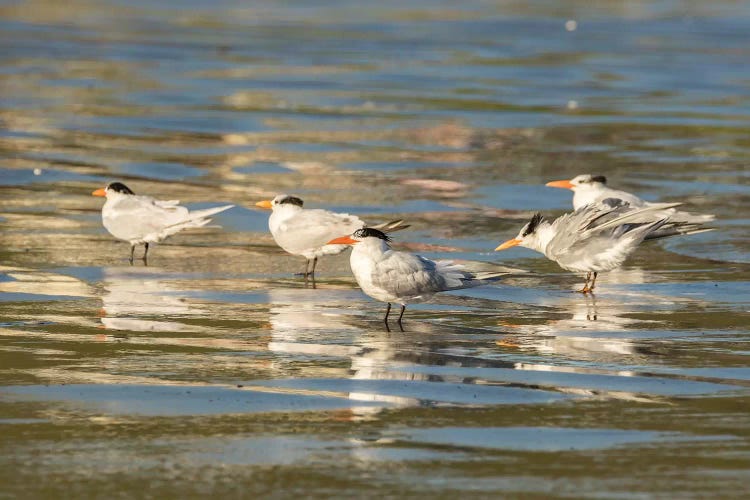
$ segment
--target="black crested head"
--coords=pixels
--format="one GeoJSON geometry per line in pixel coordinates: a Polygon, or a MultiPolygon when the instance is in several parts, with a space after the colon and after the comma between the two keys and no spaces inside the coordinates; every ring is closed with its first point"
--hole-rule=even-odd
{"type": "Polygon", "coordinates": [[[108,190],[111,190],[120,193],[134,195],[135,193],[125,185],[123,183],[117,182],[111,182],[107,187],[108,190]]]}
{"type": "Polygon", "coordinates": [[[369,228],[365,227],[354,232],[353,237],[362,239],[368,237],[373,237],[378,238],[387,242],[391,241],[391,238],[381,231],[373,228],[369,228]]]}
{"type": "Polygon", "coordinates": [[[303,200],[297,197],[293,196],[287,196],[279,200],[279,204],[290,204],[295,205],[301,207],[303,207],[303,200]]]}
{"type": "Polygon", "coordinates": [[[604,184],[606,184],[607,181],[605,176],[594,176],[591,178],[591,182],[598,182],[604,184]]]}
{"type": "Polygon", "coordinates": [[[538,212],[533,215],[531,219],[527,225],[522,235],[524,237],[535,232],[541,222],[544,220],[542,215],[538,212]]]}

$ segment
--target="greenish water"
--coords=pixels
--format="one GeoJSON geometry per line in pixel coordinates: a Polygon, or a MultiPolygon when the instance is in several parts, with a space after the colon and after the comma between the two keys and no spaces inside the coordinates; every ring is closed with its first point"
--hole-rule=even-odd
{"type": "Polygon", "coordinates": [[[741,497],[750,494],[749,250],[750,8],[741,2],[503,2],[237,2],[41,1],[0,2],[0,497],[354,496],[453,496],[550,498],[741,497]],[[449,293],[408,309],[402,333],[385,331],[380,320],[384,309],[357,289],[345,254],[320,261],[316,290],[293,276],[304,264],[275,246],[256,202],[281,192],[298,194],[308,205],[355,213],[372,222],[404,217],[413,227],[394,235],[397,246],[432,257],[476,261],[524,269],[493,286],[449,293]],[[645,245],[620,270],[602,275],[594,298],[571,293],[582,280],[528,250],[492,251],[538,209],[551,216],[570,209],[570,193],[544,187],[545,182],[582,173],[606,174],[611,184],[651,200],[682,201],[689,211],[717,214],[714,232],[645,245]],[[126,182],[135,191],[201,208],[230,202],[238,206],[214,218],[222,226],[180,234],[152,249],[148,267],[127,264],[128,246],[111,238],[101,226],[101,200],[89,194],[112,179],[126,182]]]}

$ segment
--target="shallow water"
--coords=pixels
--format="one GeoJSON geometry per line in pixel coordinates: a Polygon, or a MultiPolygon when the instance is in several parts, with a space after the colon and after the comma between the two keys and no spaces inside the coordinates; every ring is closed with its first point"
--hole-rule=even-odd
{"type": "Polygon", "coordinates": [[[180,7],[143,2],[30,1],[0,4],[0,448],[0,496],[106,497],[264,494],[329,496],[448,495],[470,490],[480,496],[577,497],[739,497],[750,493],[749,249],[750,7],[739,2],[609,2],[393,2],[180,2],[180,7]],[[304,263],[276,248],[254,203],[280,192],[296,193],[310,206],[332,208],[375,221],[405,218],[413,227],[394,235],[397,246],[431,256],[518,268],[498,285],[451,293],[408,309],[403,332],[386,332],[380,320],[384,308],[358,291],[344,255],[321,260],[315,290],[294,275],[304,263]],[[714,232],[643,246],[620,270],[602,275],[594,298],[571,293],[582,279],[524,249],[493,253],[537,209],[554,216],[570,208],[570,193],[544,187],[545,182],[581,173],[605,174],[612,184],[652,200],[683,201],[689,211],[717,214],[714,232]],[[237,207],[214,218],[221,227],[183,233],[152,249],[149,266],[127,264],[128,245],[113,240],[100,225],[101,200],[88,193],[115,178],[140,192],[202,208],[233,202],[237,207]]]}

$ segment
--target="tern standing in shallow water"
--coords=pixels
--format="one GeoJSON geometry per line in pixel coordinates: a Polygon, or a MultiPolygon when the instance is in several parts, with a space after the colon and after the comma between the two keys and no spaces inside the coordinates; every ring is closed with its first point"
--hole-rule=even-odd
{"type": "Polygon", "coordinates": [[[212,221],[208,217],[233,207],[235,205],[229,205],[190,212],[186,207],[179,206],[179,200],[161,201],[148,196],[137,195],[123,183],[113,182],[105,187],[94,191],[91,195],[106,197],[106,201],[102,208],[102,220],[104,226],[113,237],[131,243],[130,263],[132,264],[136,244],[145,244],[145,250],[142,259],[146,263],[150,243],[157,243],[174,234],[188,228],[202,227],[212,221]]]}
{"type": "MultiPolygon", "coordinates": [[[[571,179],[547,182],[546,186],[551,187],[569,189],[574,193],[572,203],[575,211],[584,206],[602,201],[606,199],[616,199],[624,201],[634,208],[640,208],[659,205],[661,204],[648,202],[629,192],[614,189],[607,186],[607,179],[603,176],[593,176],[589,174],[582,174],[571,179]]],[[[688,234],[708,230],[699,225],[715,220],[715,216],[710,214],[695,214],[687,212],[673,210],[668,224],[645,239],[653,239],[671,235],[666,233],[671,232],[678,234],[688,234]]]]}
{"type": "Polygon", "coordinates": [[[635,209],[621,200],[607,199],[600,203],[586,205],[572,213],[564,215],[549,223],[538,213],[522,228],[517,237],[506,241],[494,250],[499,251],[519,245],[540,252],[566,270],[577,272],[586,272],[586,282],[580,292],[585,294],[593,291],[598,273],[618,268],[644,239],[654,234],[668,222],[672,209],[676,204],[654,204],[650,206],[635,209]]]}
{"type": "MultiPolygon", "coordinates": [[[[272,210],[269,220],[269,229],[276,243],[288,253],[305,257],[306,263],[304,277],[313,276],[318,258],[325,255],[336,255],[347,249],[349,245],[329,244],[331,239],[344,234],[349,234],[366,226],[365,222],[353,215],[333,212],[321,209],[303,209],[303,200],[295,196],[281,194],[270,200],[266,200],[256,203],[258,207],[272,210]]],[[[403,220],[396,220],[372,227],[388,232],[393,232],[408,227],[403,220]]]]}
{"type": "Polygon", "coordinates": [[[350,261],[351,268],[357,282],[365,294],[377,300],[388,303],[384,320],[386,326],[392,303],[402,304],[398,322],[400,328],[406,304],[426,301],[439,292],[469,288],[487,284],[498,280],[502,273],[476,273],[467,271],[462,266],[446,260],[433,261],[423,257],[406,252],[391,250],[390,239],[385,233],[373,228],[363,228],[350,235],[330,240],[329,244],[353,245],[350,261]]]}

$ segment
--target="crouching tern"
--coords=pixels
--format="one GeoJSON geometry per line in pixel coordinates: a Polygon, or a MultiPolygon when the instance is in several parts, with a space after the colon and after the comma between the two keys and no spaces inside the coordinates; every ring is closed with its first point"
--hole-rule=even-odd
{"type": "MultiPolygon", "coordinates": [[[[629,192],[614,189],[608,186],[606,177],[597,175],[583,174],[568,180],[549,181],[546,186],[551,187],[569,189],[573,191],[573,209],[577,210],[586,205],[599,202],[608,199],[618,199],[629,204],[632,208],[640,208],[661,205],[657,203],[648,202],[629,192]]],[[[681,234],[690,234],[710,230],[700,225],[714,220],[715,216],[711,214],[698,214],[682,211],[673,210],[669,222],[659,230],[647,236],[646,240],[681,234]]]]}
{"type": "Polygon", "coordinates": [[[170,236],[185,229],[201,227],[211,222],[210,216],[232,208],[234,204],[194,211],[179,205],[179,200],[158,200],[149,196],[137,195],[123,183],[113,182],[105,187],[92,192],[93,196],[107,197],[102,209],[102,221],[104,226],[113,237],[130,243],[131,249],[129,261],[132,265],[136,244],[146,244],[142,260],[146,262],[150,243],[158,243],[170,236]]]}
{"type": "MultiPolygon", "coordinates": [[[[319,257],[339,254],[349,247],[345,244],[330,244],[331,239],[344,234],[350,234],[357,230],[365,227],[366,223],[356,216],[319,209],[303,209],[303,200],[298,197],[279,193],[275,198],[258,202],[255,206],[272,211],[269,220],[269,229],[276,243],[289,254],[306,257],[304,277],[314,276],[315,268],[319,257]]],[[[402,219],[372,226],[374,228],[389,233],[409,227],[402,219]]]]}
{"type": "MultiPolygon", "coordinates": [[[[566,270],[587,273],[584,287],[579,291],[585,294],[593,291],[598,273],[618,268],[644,239],[654,235],[669,222],[674,207],[680,204],[653,204],[635,209],[622,200],[606,199],[601,202],[586,205],[573,212],[559,217],[550,223],[537,212],[515,237],[501,244],[494,250],[501,251],[518,245],[540,252],[566,270]]],[[[665,233],[663,237],[680,233],[665,233]]]]}
{"type": "Polygon", "coordinates": [[[397,321],[400,327],[407,304],[428,301],[435,293],[474,287],[497,281],[503,273],[494,273],[490,272],[476,273],[464,269],[464,267],[447,260],[433,261],[418,255],[391,249],[389,236],[376,228],[363,228],[352,233],[329,241],[331,245],[353,245],[350,261],[351,268],[357,282],[365,294],[379,301],[388,303],[383,321],[387,324],[392,303],[401,304],[401,310],[397,321]]]}

